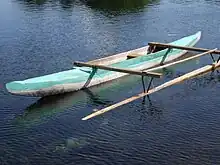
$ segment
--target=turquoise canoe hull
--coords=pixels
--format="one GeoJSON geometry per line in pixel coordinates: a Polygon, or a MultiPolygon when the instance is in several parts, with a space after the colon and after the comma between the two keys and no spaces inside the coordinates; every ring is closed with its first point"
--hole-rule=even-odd
{"type": "MultiPolygon", "coordinates": [[[[6,87],[9,92],[13,94],[31,96],[36,96],[40,97],[68,92],[76,91],[81,89],[86,88],[109,81],[126,75],[128,74],[111,71],[104,70],[100,69],[96,70],[86,67],[74,67],[72,69],[56,73],[34,78],[27,79],[22,81],[14,81],[6,84],[6,87]]],[[[168,62],[180,57],[188,51],[185,50],[171,49],[167,55],[168,48],[155,53],[147,54],[147,47],[143,47],[132,51],[134,53],[139,53],[143,55],[135,58],[130,59],[126,59],[127,53],[123,53],[105,58],[97,60],[97,64],[101,64],[124,69],[143,70],[153,67],[160,64],[163,59],[165,54],[167,54],[164,63],[168,62]],[[121,58],[121,60],[119,61],[116,60],[121,58]],[[108,63],[105,62],[108,61],[108,63]]],[[[182,46],[194,46],[199,40],[201,36],[201,32],[197,32],[197,33],[172,42],[171,44],[182,46]]],[[[96,59],[93,63],[96,63],[96,59]]]]}

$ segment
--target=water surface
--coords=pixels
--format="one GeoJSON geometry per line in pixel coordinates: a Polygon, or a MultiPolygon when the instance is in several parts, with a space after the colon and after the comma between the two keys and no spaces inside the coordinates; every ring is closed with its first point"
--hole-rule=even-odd
{"type": "MultiPolygon", "coordinates": [[[[1,70],[0,81],[0,164],[86,164],[196,164],[201,165],[220,164],[220,136],[219,87],[220,76],[217,72],[182,83],[152,95],[148,101],[141,99],[120,107],[115,110],[88,121],[81,121],[81,118],[90,113],[95,109],[99,109],[117,102],[135,94],[142,92],[141,78],[137,76],[130,76],[91,88],[88,90],[44,98],[36,98],[10,95],[5,89],[4,84],[10,81],[24,79],[70,69],[74,60],[87,61],[124,51],[144,46],[150,41],[169,42],[194,33],[200,30],[204,33],[197,46],[211,48],[219,47],[220,34],[219,23],[220,8],[218,0],[189,0],[185,1],[175,0],[135,0],[119,1],[95,0],[91,1],[81,0],[0,0],[0,66],[1,70]]],[[[208,56],[176,67],[166,69],[166,78],[154,82],[154,86],[191,70],[212,62],[208,56]]]]}

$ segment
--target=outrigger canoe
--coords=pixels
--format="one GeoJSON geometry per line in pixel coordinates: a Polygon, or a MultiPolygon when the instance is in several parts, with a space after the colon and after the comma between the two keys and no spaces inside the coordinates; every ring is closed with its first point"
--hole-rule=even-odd
{"type": "MultiPolygon", "coordinates": [[[[16,95],[35,96],[40,97],[76,91],[84,88],[88,88],[92,86],[100,84],[111,80],[119,78],[123,76],[128,75],[128,73],[123,73],[114,71],[110,71],[102,69],[96,69],[89,67],[73,67],[72,69],[60,72],[38,77],[28,79],[21,81],[14,81],[6,84],[6,87],[9,92],[16,95]]],[[[164,64],[173,60],[178,58],[185,54],[188,50],[173,49],[165,48],[152,51],[152,47],[146,46],[137,49],[121,53],[92,61],[86,63],[91,64],[102,65],[117,68],[126,69],[130,69],[136,71],[142,71],[160,65],[162,60],[164,64]],[[129,56],[135,54],[135,58],[128,58],[129,56]]],[[[199,41],[201,37],[201,33],[200,31],[195,34],[185,37],[170,43],[170,44],[180,46],[187,46],[191,47],[195,45],[199,41]]]]}

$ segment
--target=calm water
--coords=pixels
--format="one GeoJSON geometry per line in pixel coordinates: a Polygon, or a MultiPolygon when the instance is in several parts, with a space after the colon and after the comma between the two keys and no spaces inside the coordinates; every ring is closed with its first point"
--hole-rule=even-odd
{"type": "MultiPolygon", "coordinates": [[[[204,33],[198,46],[210,48],[220,47],[220,2],[216,0],[189,0],[185,1],[179,0],[129,0],[125,1],[115,0],[95,0],[91,1],[67,0],[0,0],[0,66],[1,70],[0,79],[0,165],[13,164],[21,165],[30,164],[72,164],[170,164],[190,164],[207,165],[220,164],[220,104],[219,100],[220,80],[219,73],[210,74],[183,83],[157,93],[144,102],[140,99],[101,116],[88,121],[81,121],[81,118],[92,112],[96,108],[102,108],[129,97],[142,91],[141,80],[138,76],[130,76],[83,91],[45,98],[44,99],[9,95],[5,89],[4,83],[14,80],[19,80],[65,70],[71,68],[74,60],[86,61],[146,45],[150,41],[168,42],[196,32],[200,30],[204,33]]],[[[154,83],[155,85],[188,71],[210,63],[211,59],[207,56],[198,61],[192,61],[184,65],[168,69],[166,78],[154,83]]]]}

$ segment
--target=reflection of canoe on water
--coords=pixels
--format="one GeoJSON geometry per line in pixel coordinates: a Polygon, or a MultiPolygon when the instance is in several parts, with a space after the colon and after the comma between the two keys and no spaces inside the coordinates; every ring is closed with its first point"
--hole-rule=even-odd
{"type": "Polygon", "coordinates": [[[33,125],[40,124],[46,121],[50,118],[54,118],[57,114],[62,113],[67,109],[72,107],[73,105],[77,105],[77,103],[81,104],[86,98],[86,94],[83,92],[79,92],[77,93],[69,93],[62,95],[58,95],[45,97],[40,99],[35,103],[26,108],[23,114],[19,116],[16,117],[15,122],[18,124],[20,124],[28,126],[33,125]]]}
{"type": "MultiPolygon", "coordinates": [[[[41,124],[53,118],[57,115],[61,113],[65,113],[64,111],[68,109],[71,109],[71,111],[75,109],[79,109],[81,108],[83,104],[87,104],[89,101],[89,104],[100,105],[108,105],[112,103],[112,102],[108,100],[101,96],[94,94],[92,91],[88,90],[84,90],[76,93],[66,93],[66,94],[43,97],[33,104],[27,107],[22,115],[16,117],[15,122],[18,124],[20,124],[28,126],[41,124]]],[[[98,90],[101,93],[102,95],[102,91],[98,90]]]]}
{"type": "MultiPolygon", "coordinates": [[[[87,88],[99,84],[128,75],[128,73],[123,73],[101,69],[96,69],[88,67],[74,67],[73,69],[40,77],[32,78],[22,81],[15,81],[5,84],[8,91],[14,94],[32,96],[42,96],[51,95],[79,90],[83,88],[87,88]]],[[[104,65],[110,67],[125,69],[129,69],[133,71],[139,71],[153,67],[158,65],[162,62],[168,62],[180,57],[187,52],[186,50],[174,49],[166,49],[160,50],[149,54],[149,47],[147,46],[141,48],[107,57],[88,62],[87,64],[104,65]],[[132,56],[135,58],[128,58],[131,53],[139,56],[132,56]]],[[[173,42],[170,44],[181,46],[193,46],[197,43],[201,36],[201,31],[195,34],[181,39],[173,42]]]]}

